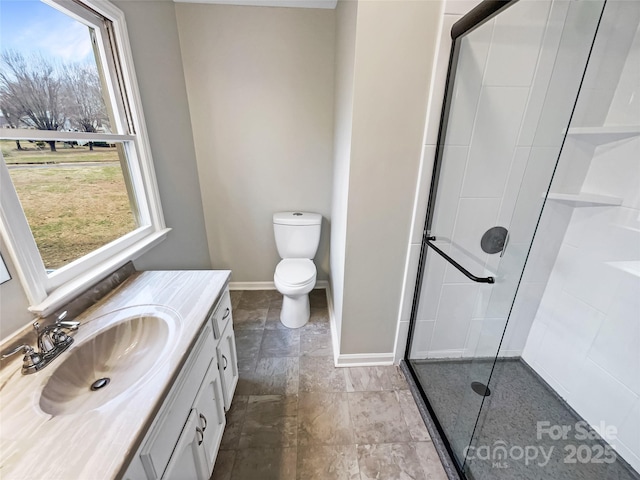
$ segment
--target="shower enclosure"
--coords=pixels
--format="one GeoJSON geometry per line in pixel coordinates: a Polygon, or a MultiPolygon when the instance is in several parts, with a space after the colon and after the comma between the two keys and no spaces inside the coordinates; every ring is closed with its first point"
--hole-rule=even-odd
{"type": "Polygon", "coordinates": [[[640,2],[619,0],[524,0],[504,2],[486,0],[452,27],[452,48],[413,303],[405,364],[460,476],[471,479],[639,479],[640,458],[640,120],[640,2]]]}

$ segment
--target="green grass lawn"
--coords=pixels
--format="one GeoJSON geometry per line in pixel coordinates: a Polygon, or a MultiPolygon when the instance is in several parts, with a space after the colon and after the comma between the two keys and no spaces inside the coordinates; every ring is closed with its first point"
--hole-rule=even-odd
{"type": "Polygon", "coordinates": [[[0,140],[0,149],[7,165],[16,164],[68,163],[81,162],[110,162],[119,161],[117,148],[113,147],[95,147],[92,152],[88,146],[80,146],[76,145],[72,148],[67,144],[56,142],[56,152],[51,152],[47,143],[39,147],[36,143],[25,141],[20,142],[23,150],[17,150],[15,141],[11,140],[0,140]]]}
{"type": "Polygon", "coordinates": [[[43,168],[10,169],[11,176],[46,268],[55,269],[77,259],[135,229],[136,225],[130,206],[122,172],[119,165],[91,166],[78,165],[43,168]]]}

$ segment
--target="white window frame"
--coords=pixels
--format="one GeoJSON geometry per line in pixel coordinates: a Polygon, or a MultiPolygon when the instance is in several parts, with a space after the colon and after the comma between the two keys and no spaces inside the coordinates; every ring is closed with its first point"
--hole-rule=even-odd
{"type": "Polygon", "coordinates": [[[97,281],[129,261],[136,258],[163,240],[170,230],[165,225],[151,153],[126,25],[124,13],[107,0],[42,0],[46,3],[88,26],[94,28],[108,95],[113,106],[114,119],[112,127],[114,134],[50,131],[26,129],[0,129],[0,138],[12,140],[101,141],[111,143],[123,143],[132,189],[138,208],[137,215],[141,225],[127,234],[48,274],[10,177],[4,158],[0,158],[0,233],[5,241],[30,304],[29,310],[40,316],[47,316],[97,281]],[[110,21],[108,29],[101,17],[110,21]],[[113,59],[118,62],[117,69],[113,59]],[[114,55],[107,55],[110,50],[114,55]]]}

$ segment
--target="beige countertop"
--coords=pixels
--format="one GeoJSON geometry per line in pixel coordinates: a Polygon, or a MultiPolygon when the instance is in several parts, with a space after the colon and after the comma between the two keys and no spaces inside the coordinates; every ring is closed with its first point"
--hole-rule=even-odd
{"type": "Polygon", "coordinates": [[[18,479],[53,479],[76,480],[111,479],[123,474],[132,456],[137,449],[187,356],[212,306],[219,300],[230,278],[230,271],[164,271],[135,273],[115,290],[75,319],[81,322],[79,330],[73,333],[75,340],[72,346],[41,371],[28,375],[21,375],[22,356],[18,355],[0,371],[0,476],[3,480],[18,479]],[[118,321],[130,312],[152,311],[156,306],[158,311],[172,312],[177,320],[174,338],[163,352],[162,357],[146,376],[125,392],[96,409],[65,415],[49,415],[40,408],[40,395],[49,378],[70,353],[87,338],[104,329],[106,322],[118,321]]]}

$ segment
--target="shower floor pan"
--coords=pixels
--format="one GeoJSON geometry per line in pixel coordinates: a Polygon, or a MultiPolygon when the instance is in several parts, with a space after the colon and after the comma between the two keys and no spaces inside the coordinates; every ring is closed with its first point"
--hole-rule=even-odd
{"type": "Polygon", "coordinates": [[[587,426],[586,422],[520,358],[497,360],[490,385],[491,395],[483,397],[470,388],[473,381],[486,382],[494,360],[409,360],[429,399],[431,405],[456,454],[462,455],[475,428],[474,441],[469,449],[465,467],[467,478],[477,480],[640,480],[640,475],[636,472],[587,426]],[[479,420],[476,414],[483,405],[479,420]]]}

